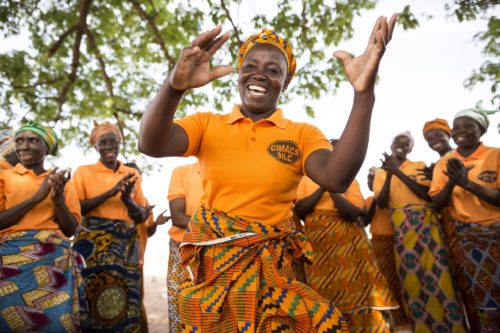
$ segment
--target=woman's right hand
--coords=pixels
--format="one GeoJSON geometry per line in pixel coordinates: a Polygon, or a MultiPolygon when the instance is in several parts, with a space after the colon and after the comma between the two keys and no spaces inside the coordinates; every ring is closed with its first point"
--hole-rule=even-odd
{"type": "Polygon", "coordinates": [[[36,193],[34,194],[33,199],[38,203],[44,200],[50,193],[52,189],[53,183],[53,178],[58,169],[57,167],[53,169],[52,169],[43,181],[36,193]]]}
{"type": "Polygon", "coordinates": [[[229,38],[229,32],[219,36],[222,30],[222,26],[217,26],[212,30],[201,34],[194,39],[190,47],[184,48],[175,66],[167,79],[171,88],[178,91],[185,91],[189,89],[203,86],[218,78],[222,77],[231,73],[234,68],[230,65],[221,65],[211,68],[210,63],[212,57],[215,53],[229,38]]]}
{"type": "Polygon", "coordinates": [[[124,186],[124,184],[128,182],[134,175],[133,173],[128,173],[128,174],[121,178],[109,192],[110,196],[113,196],[120,192],[124,186]]]}

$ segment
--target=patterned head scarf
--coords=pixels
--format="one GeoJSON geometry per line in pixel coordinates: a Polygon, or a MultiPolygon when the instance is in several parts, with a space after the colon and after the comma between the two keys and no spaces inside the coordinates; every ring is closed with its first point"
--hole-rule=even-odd
{"type": "Polygon", "coordinates": [[[99,125],[95,120],[94,122],[94,127],[91,133],[90,138],[90,142],[92,146],[95,146],[96,144],[102,136],[110,133],[115,134],[118,138],[121,143],[123,139],[122,135],[118,127],[108,122],[103,123],[99,125]]]}
{"type": "Polygon", "coordinates": [[[414,146],[414,140],[410,132],[411,131],[405,131],[396,135],[395,138],[397,137],[404,136],[408,138],[409,140],[409,152],[411,152],[414,146]]]}
{"type": "Polygon", "coordinates": [[[429,121],[425,123],[423,129],[423,133],[424,135],[428,132],[432,130],[437,129],[443,131],[449,138],[451,135],[451,130],[448,123],[445,119],[436,118],[435,120],[429,121]]]}
{"type": "Polygon", "coordinates": [[[15,136],[16,137],[22,132],[29,131],[34,132],[44,140],[48,147],[48,154],[56,156],[58,149],[58,139],[55,133],[52,128],[43,126],[33,121],[29,121],[16,131],[15,136]]]}
{"type": "Polygon", "coordinates": [[[287,62],[288,69],[287,82],[289,83],[292,79],[296,69],[296,59],[293,53],[292,47],[290,43],[286,40],[278,35],[273,31],[269,29],[264,28],[261,32],[253,35],[248,38],[243,44],[240,49],[238,53],[238,58],[237,69],[239,70],[246,56],[250,49],[256,45],[261,44],[270,44],[276,46],[283,54],[287,62]]]}
{"type": "Polygon", "coordinates": [[[459,112],[455,115],[454,119],[465,117],[475,120],[482,128],[485,132],[486,132],[489,126],[489,120],[487,114],[483,111],[479,109],[473,108],[469,108],[471,109],[466,109],[459,112]]]}
{"type": "Polygon", "coordinates": [[[0,130],[0,157],[5,157],[11,154],[15,150],[14,137],[14,132],[11,130],[0,130]]]}

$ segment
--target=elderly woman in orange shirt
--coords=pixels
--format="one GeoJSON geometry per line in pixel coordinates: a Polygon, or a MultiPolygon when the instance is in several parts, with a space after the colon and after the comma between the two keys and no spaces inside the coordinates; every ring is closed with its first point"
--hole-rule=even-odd
{"type": "Polygon", "coordinates": [[[83,330],[135,331],[140,329],[141,318],[140,299],[141,275],[139,269],[139,237],[136,224],[144,223],[150,213],[150,208],[142,192],[140,176],[137,170],[125,166],[118,160],[119,148],[123,136],[117,127],[109,123],[100,124],[96,123],[90,138],[90,142],[101,156],[96,164],[80,166],[76,171],[73,179],[82,208],[83,222],[75,241],[74,248],[82,254],[86,261],[87,266],[82,273],[85,284],[85,300],[82,304],[81,318],[83,330]]]}
{"type": "Polygon", "coordinates": [[[377,20],[364,53],[355,59],[342,50],[334,54],[343,62],[347,76],[354,89],[354,100],[350,118],[334,153],[326,137],[314,126],[287,120],[278,106],[279,96],[290,84],[296,70],[296,60],[290,43],[273,31],[265,29],[247,39],[238,52],[238,83],[241,105],[235,105],[230,114],[199,113],[174,121],[175,112],[186,91],[209,83],[232,72],[232,66],[210,67],[211,56],[229,39],[229,34],[220,35],[221,26],[198,36],[182,53],[179,60],[141,119],[139,150],[151,156],[196,156],[200,163],[203,188],[202,206],[191,218],[180,246],[180,255],[192,278],[180,286],[178,296],[181,320],[185,331],[218,332],[252,331],[265,332],[284,330],[302,332],[329,332],[346,330],[346,324],[337,309],[304,284],[296,280],[292,265],[293,257],[305,259],[311,254],[304,238],[293,226],[292,210],[299,181],[305,173],[328,191],[343,192],[349,186],[363,162],[367,146],[374,99],[374,86],[380,61],[391,38],[397,15],[389,21],[383,16],[377,20]]]}
{"type": "Polygon", "coordinates": [[[468,315],[472,331],[477,332],[497,332],[500,321],[500,181],[500,149],[496,147],[488,147],[481,142],[481,136],[487,131],[489,124],[488,116],[479,109],[467,109],[455,114],[451,135],[458,147],[443,157],[435,166],[431,187],[429,192],[437,210],[447,206],[446,213],[453,222],[456,241],[459,282],[465,292],[463,296],[467,305],[468,315]]]}
{"type": "Polygon", "coordinates": [[[44,166],[45,157],[49,154],[53,155],[57,154],[57,138],[51,129],[30,121],[15,132],[15,150],[20,162],[12,168],[0,171],[0,332],[74,332],[79,330],[79,289],[81,282],[79,269],[82,262],[71,250],[68,238],[73,235],[81,219],[79,202],[75,190],[69,180],[68,171],[56,169],[46,170],[44,166]]]}

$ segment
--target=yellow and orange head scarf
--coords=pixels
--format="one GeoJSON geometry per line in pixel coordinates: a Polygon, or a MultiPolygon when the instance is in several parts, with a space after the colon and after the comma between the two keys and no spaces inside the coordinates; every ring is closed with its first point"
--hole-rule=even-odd
{"type": "Polygon", "coordinates": [[[58,139],[56,134],[52,128],[42,125],[32,121],[28,121],[28,122],[22,125],[15,133],[15,138],[19,134],[26,131],[30,131],[38,135],[44,140],[48,147],[48,154],[56,156],[58,151],[58,139]]]}
{"type": "Polygon", "coordinates": [[[94,122],[94,127],[91,133],[90,138],[90,142],[92,146],[95,146],[96,144],[102,136],[111,133],[116,135],[120,141],[120,143],[123,139],[123,137],[118,127],[108,122],[103,123],[99,125],[95,120],[94,122]]]}
{"type": "Polygon", "coordinates": [[[451,135],[451,130],[448,123],[445,119],[436,118],[435,120],[429,121],[424,124],[423,131],[424,136],[428,131],[436,129],[440,130],[446,133],[446,134],[449,138],[451,135]]]}
{"type": "Polygon", "coordinates": [[[296,69],[296,59],[293,53],[292,47],[290,43],[285,39],[281,37],[273,31],[269,29],[263,29],[262,32],[253,35],[248,38],[243,44],[240,49],[238,53],[238,58],[237,69],[239,70],[246,56],[250,49],[256,45],[261,44],[270,44],[276,46],[283,54],[287,62],[288,69],[287,82],[289,83],[293,77],[296,69]]]}

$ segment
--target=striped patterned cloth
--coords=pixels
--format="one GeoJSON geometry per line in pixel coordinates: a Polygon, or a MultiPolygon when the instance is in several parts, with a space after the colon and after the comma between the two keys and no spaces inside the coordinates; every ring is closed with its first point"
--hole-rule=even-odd
{"type": "Polygon", "coordinates": [[[181,261],[188,267],[192,280],[181,284],[178,295],[179,299],[179,310],[183,327],[182,332],[224,333],[235,332],[296,332],[300,333],[331,332],[348,332],[346,323],[339,311],[310,288],[296,280],[292,265],[294,258],[298,260],[308,260],[312,254],[311,249],[303,235],[296,231],[291,220],[281,222],[272,226],[246,220],[202,207],[193,216],[184,236],[180,249],[181,261]]]}
{"type": "Polygon", "coordinates": [[[182,266],[179,253],[179,247],[180,243],[170,239],[169,246],[169,253],[167,277],[168,305],[169,332],[180,332],[182,328],[180,318],[178,307],[178,299],[177,294],[179,286],[182,282],[186,281],[189,277],[186,269],[182,266]]]}
{"type": "Polygon", "coordinates": [[[454,284],[451,274],[448,255],[436,214],[430,206],[418,204],[412,204],[396,209],[392,209],[390,214],[394,229],[396,267],[403,290],[403,298],[406,310],[414,331],[419,332],[466,332],[466,329],[462,307],[455,295],[454,284]]]}
{"type": "Polygon", "coordinates": [[[30,230],[0,235],[0,332],[79,332],[79,294],[82,289],[82,281],[80,273],[83,263],[82,258],[71,250],[69,241],[52,230],[30,230]]]}
{"type": "Polygon", "coordinates": [[[370,245],[363,228],[354,223],[347,222],[337,212],[330,210],[317,210],[307,215],[305,222],[305,233],[312,246],[314,254],[312,265],[306,265],[306,277],[309,285],[338,308],[347,319],[350,332],[389,332],[390,328],[380,311],[394,309],[399,306],[394,300],[384,276],[378,268],[370,245]]]}

